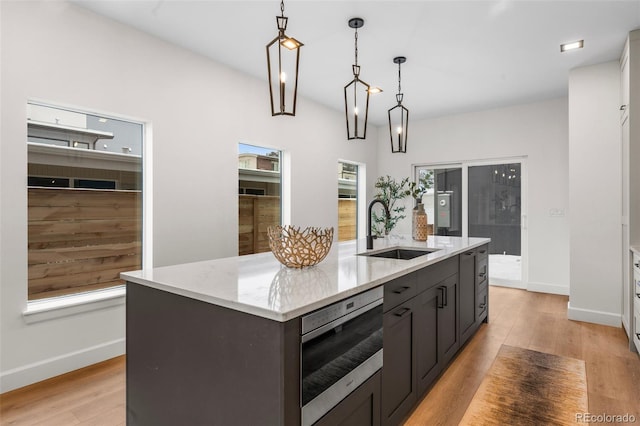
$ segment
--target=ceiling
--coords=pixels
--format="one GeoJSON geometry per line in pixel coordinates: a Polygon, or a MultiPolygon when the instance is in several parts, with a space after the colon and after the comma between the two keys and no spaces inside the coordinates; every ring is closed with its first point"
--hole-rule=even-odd
{"type": "MultiPolygon", "coordinates": [[[[366,23],[358,32],[358,61],[361,66],[361,79],[374,86],[380,86],[385,92],[371,97],[369,118],[374,124],[383,125],[387,119],[386,111],[394,105],[398,82],[397,65],[393,63],[394,56],[407,56],[407,62],[402,65],[402,84],[404,103],[414,120],[567,96],[569,69],[618,59],[629,31],[640,27],[640,0],[614,1],[521,1],[515,0],[477,1],[366,1],[290,0],[285,2],[285,16],[289,17],[287,34],[303,42],[299,75],[299,94],[339,111],[344,107],[343,87],[352,79],[351,65],[354,61],[354,30],[348,27],[348,18],[361,17],[366,23]],[[561,53],[559,44],[584,39],[584,49],[561,53]]],[[[267,81],[265,45],[277,35],[275,16],[280,14],[279,1],[133,0],[75,0],[82,6],[263,80],[267,81]]]]}

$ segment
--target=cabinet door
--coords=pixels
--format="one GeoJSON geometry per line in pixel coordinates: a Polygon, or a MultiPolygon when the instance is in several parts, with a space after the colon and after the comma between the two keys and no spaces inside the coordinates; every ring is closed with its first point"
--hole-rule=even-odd
{"type": "Polygon", "coordinates": [[[418,395],[423,394],[437,378],[443,367],[439,362],[438,349],[438,314],[443,302],[442,298],[444,294],[442,288],[438,287],[434,287],[418,295],[416,299],[416,341],[415,345],[416,349],[416,370],[418,390],[418,395]]]}
{"type": "Polygon", "coordinates": [[[379,372],[366,381],[318,421],[313,426],[380,426],[380,409],[381,373],[379,372]]]}
{"type": "Polygon", "coordinates": [[[476,303],[477,296],[476,273],[476,250],[470,250],[459,255],[459,272],[460,294],[460,345],[464,344],[477,328],[476,303]]]}
{"type": "Polygon", "coordinates": [[[459,346],[457,313],[458,311],[458,275],[453,275],[442,282],[437,288],[441,289],[443,299],[438,310],[438,337],[439,361],[445,366],[457,351],[459,346]]]}
{"type": "Polygon", "coordinates": [[[414,379],[415,363],[413,344],[413,339],[416,319],[414,309],[414,298],[400,305],[396,308],[383,315],[383,344],[384,348],[383,357],[382,416],[383,425],[397,425],[412,408],[416,398],[416,384],[414,379]]]}

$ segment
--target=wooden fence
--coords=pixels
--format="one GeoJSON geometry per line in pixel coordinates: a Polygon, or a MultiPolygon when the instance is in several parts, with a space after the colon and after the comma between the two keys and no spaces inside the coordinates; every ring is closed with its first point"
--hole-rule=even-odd
{"type": "Polygon", "coordinates": [[[338,241],[352,240],[356,238],[357,216],[357,199],[338,199],[338,241]]]}
{"type": "Polygon", "coordinates": [[[30,300],[104,288],[124,283],[119,277],[120,272],[141,269],[141,231],[142,215],[140,191],[122,191],[55,188],[28,188],[28,292],[30,300]]]}
{"type": "MultiPolygon", "coordinates": [[[[270,251],[267,232],[268,226],[280,224],[280,196],[239,195],[239,254],[243,255],[270,251]]],[[[338,199],[338,208],[339,223],[338,230],[338,241],[356,239],[356,199],[338,199]]]]}
{"type": "Polygon", "coordinates": [[[270,251],[267,232],[268,226],[281,224],[280,205],[280,196],[239,195],[239,255],[265,252],[270,251]]]}

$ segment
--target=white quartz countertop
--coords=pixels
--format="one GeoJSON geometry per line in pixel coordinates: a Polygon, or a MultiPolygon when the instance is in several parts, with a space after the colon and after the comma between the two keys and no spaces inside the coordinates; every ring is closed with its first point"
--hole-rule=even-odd
{"type": "Polygon", "coordinates": [[[374,240],[373,252],[396,246],[410,248],[436,248],[441,250],[409,260],[400,260],[361,256],[356,254],[367,252],[365,239],[341,243],[334,243],[327,257],[318,265],[302,269],[293,269],[282,266],[271,252],[146,269],[120,274],[124,280],[198,300],[278,321],[286,321],[382,284],[396,278],[489,242],[489,238],[471,238],[430,236],[426,242],[417,242],[408,237],[390,237],[374,240]]]}

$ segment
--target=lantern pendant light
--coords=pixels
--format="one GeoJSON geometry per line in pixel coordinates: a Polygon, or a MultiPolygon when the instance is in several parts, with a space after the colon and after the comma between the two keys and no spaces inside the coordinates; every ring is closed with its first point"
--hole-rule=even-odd
{"type": "Polygon", "coordinates": [[[285,33],[287,27],[288,17],[284,17],[284,1],[280,2],[281,15],[276,17],[278,31],[278,35],[266,46],[269,86],[272,116],[281,115],[286,115],[295,116],[296,110],[297,92],[298,72],[300,49],[304,44],[292,37],[287,36],[285,33]]]}
{"type": "Polygon", "coordinates": [[[396,95],[397,105],[388,110],[390,136],[392,153],[406,153],[408,129],[408,120],[409,110],[402,105],[403,98],[403,94],[401,91],[401,64],[406,62],[406,57],[401,56],[393,58],[393,62],[398,64],[398,94],[396,95]]]}
{"type": "Polygon", "coordinates": [[[348,139],[365,139],[367,127],[369,97],[370,85],[359,79],[360,71],[360,67],[358,64],[358,29],[364,26],[364,20],[361,18],[353,18],[348,21],[349,27],[355,28],[355,62],[352,66],[353,76],[353,80],[344,87],[345,107],[347,130],[348,139]]]}

